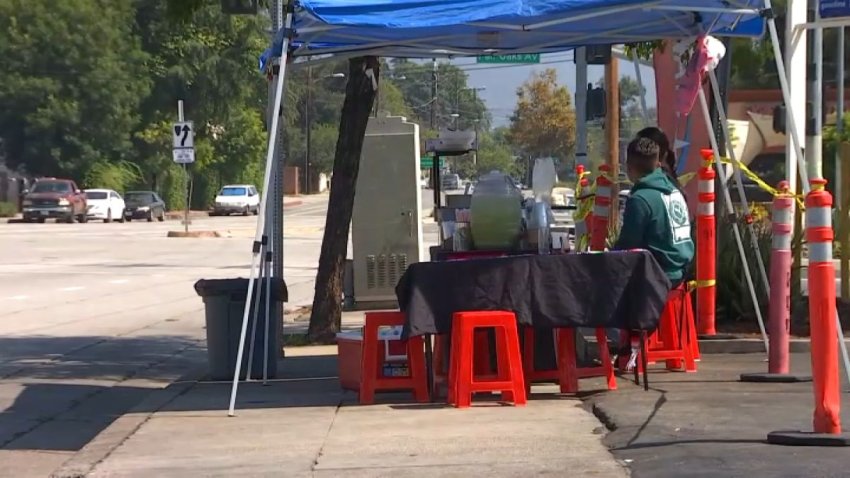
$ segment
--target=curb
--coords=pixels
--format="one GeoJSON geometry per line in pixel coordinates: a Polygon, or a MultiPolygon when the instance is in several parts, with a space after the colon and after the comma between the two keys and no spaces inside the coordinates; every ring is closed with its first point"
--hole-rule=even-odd
{"type": "Polygon", "coordinates": [[[167,231],[167,238],[218,238],[223,236],[219,232],[215,231],[188,231],[190,232],[182,231],[167,231]]]}
{"type": "Polygon", "coordinates": [[[97,465],[103,461],[116,449],[140,429],[143,424],[149,420],[151,416],[178,397],[193,388],[206,373],[206,365],[186,374],[176,381],[163,388],[154,390],[146,397],[125,414],[118,418],[80,450],[76,453],[58,469],[51,474],[51,478],[82,478],[89,474],[97,465]]]}
{"type": "MultiPolygon", "coordinates": [[[[766,351],[762,339],[758,338],[737,338],[735,339],[719,339],[721,340],[703,339],[699,340],[699,344],[700,352],[704,354],[736,354],[765,353],[766,351]]],[[[809,339],[791,339],[789,345],[790,353],[811,353],[811,344],[809,339]]],[[[845,339],[845,341],[850,347],[850,340],[845,339]]]]}

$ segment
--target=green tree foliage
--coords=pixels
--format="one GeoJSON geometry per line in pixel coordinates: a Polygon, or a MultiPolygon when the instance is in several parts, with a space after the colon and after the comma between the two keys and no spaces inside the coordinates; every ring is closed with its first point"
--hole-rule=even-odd
{"type": "Polygon", "coordinates": [[[147,93],[150,82],[143,72],[143,65],[147,58],[132,30],[134,10],[130,2],[113,2],[105,8],[103,3],[95,0],[0,0],[0,55],[3,65],[0,69],[0,134],[8,166],[15,168],[20,167],[35,175],[67,175],[80,180],[92,165],[108,161],[120,161],[132,156],[131,134],[138,123],[137,113],[139,101],[147,93]]]}
{"type": "Polygon", "coordinates": [[[542,72],[533,74],[517,91],[517,105],[511,119],[510,140],[530,157],[554,157],[564,161],[572,155],[575,143],[576,124],[571,95],[565,86],[558,85],[556,70],[548,69],[542,72]]]}
{"type": "MultiPolygon", "coordinates": [[[[205,208],[222,184],[249,182],[261,186],[267,142],[267,113],[268,79],[257,71],[257,56],[268,44],[269,16],[230,16],[222,13],[219,0],[135,0],[131,2],[104,2],[100,0],[0,0],[0,54],[4,60],[0,73],[0,154],[9,166],[32,174],[70,177],[89,187],[108,187],[120,190],[143,188],[157,190],[173,209],[185,204],[185,172],[171,160],[171,125],[177,118],[177,100],[184,100],[185,118],[195,123],[196,162],[189,167],[192,186],[192,208],[205,208]]],[[[290,65],[283,107],[282,132],[287,164],[303,168],[307,149],[307,131],[310,127],[311,171],[331,172],[349,66],[346,60],[326,62],[309,67],[290,65]]],[[[379,101],[381,114],[403,115],[422,124],[422,138],[436,134],[428,129],[431,103],[438,109],[437,128],[454,125],[456,112],[460,128],[478,127],[485,139],[491,122],[483,102],[470,91],[465,72],[456,66],[441,64],[438,71],[438,101],[431,101],[431,63],[384,61],[379,101]]],[[[479,155],[485,165],[492,153],[504,160],[504,144],[485,141],[479,155]]]]}

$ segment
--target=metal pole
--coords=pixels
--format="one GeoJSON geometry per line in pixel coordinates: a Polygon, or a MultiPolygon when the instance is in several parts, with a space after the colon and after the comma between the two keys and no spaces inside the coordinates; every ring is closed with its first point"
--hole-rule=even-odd
{"type": "Polygon", "coordinates": [[[612,54],[605,68],[605,78],[607,98],[606,131],[608,150],[607,164],[613,180],[611,196],[611,207],[609,213],[609,224],[616,229],[619,225],[619,140],[620,120],[619,103],[619,86],[618,59],[612,54]]]}
{"type": "Polygon", "coordinates": [[[477,105],[478,103],[478,96],[477,94],[478,88],[473,87],[472,91],[473,93],[473,107],[475,108],[476,118],[474,121],[474,130],[475,134],[476,150],[472,151],[473,165],[477,165],[478,132],[478,128],[480,120],[480,116],[478,113],[477,105]]]}
{"type": "Polygon", "coordinates": [[[838,77],[835,85],[837,97],[835,112],[835,127],[839,141],[835,146],[835,201],[841,214],[838,224],[839,228],[839,239],[841,246],[841,261],[839,267],[841,271],[841,298],[845,300],[850,299],[850,254],[844,252],[850,250],[850,234],[848,216],[850,210],[844,200],[844,196],[850,193],[844,189],[844,185],[850,183],[843,178],[850,171],[844,172],[843,158],[841,152],[841,139],[844,134],[844,26],[838,30],[838,39],[836,76],[838,77]]]}
{"type": "MultiPolygon", "coordinates": [[[[823,102],[822,98],[823,56],[823,29],[818,27],[813,30],[811,50],[813,59],[812,66],[812,74],[808,76],[809,92],[809,100],[811,104],[811,117],[807,126],[807,165],[809,169],[808,174],[810,178],[823,178],[822,163],[822,134],[823,102]]],[[[815,22],[820,20],[818,4],[820,0],[812,0],[815,22]]]]}
{"type": "MultiPolygon", "coordinates": [[[[281,67],[279,73],[276,77],[270,128],[262,194],[253,245],[248,286],[247,297],[252,297],[255,289],[258,263],[262,260],[260,256],[261,246],[261,238],[266,225],[266,216],[269,212],[267,208],[270,195],[273,168],[275,161],[275,147],[278,143],[279,123],[282,100],[289,43],[289,37],[285,35],[282,44],[280,63],[281,67]]],[[[244,347],[250,310],[249,302],[247,300],[243,313],[242,322],[237,354],[237,358],[232,385],[229,405],[228,416],[234,416],[236,399],[242,358],[244,353],[244,347]]],[[[292,25],[292,14],[288,12],[285,24],[287,29],[292,25]]],[[[274,1],[282,17],[282,5],[279,0],[274,1]]],[[[275,234],[282,233],[282,229],[273,231],[275,234]]]]}
{"type": "MultiPolygon", "coordinates": [[[[189,202],[190,198],[189,189],[189,181],[188,168],[186,163],[183,164],[184,180],[184,198],[185,202],[184,207],[184,232],[188,233],[189,202]]],[[[184,105],[183,100],[178,100],[178,121],[181,122],[185,121],[184,112],[184,105]]]]}
{"type": "MultiPolygon", "coordinates": [[[[845,49],[845,27],[838,28],[836,70],[836,91],[837,95],[836,110],[836,128],[838,139],[842,137],[844,126],[843,118],[844,114],[844,97],[845,61],[844,57],[845,49]]],[[[843,194],[845,194],[841,187],[839,178],[842,178],[842,163],[841,159],[840,148],[836,145],[835,156],[835,168],[836,184],[834,187],[836,194],[836,201],[839,205],[842,204],[843,194]]]]}
{"type": "Polygon", "coordinates": [[[576,161],[577,165],[582,165],[587,170],[591,169],[587,156],[587,91],[588,81],[587,76],[588,68],[587,64],[586,47],[576,48],[574,55],[576,60],[576,108],[575,112],[576,116],[576,161]]]}
{"type": "MultiPolygon", "coordinates": [[[[277,124],[275,150],[273,162],[274,181],[271,186],[271,196],[272,206],[268,211],[270,221],[267,220],[267,230],[262,231],[270,237],[270,246],[272,253],[272,266],[271,277],[284,279],[284,258],[283,235],[284,226],[283,197],[284,167],[286,152],[285,147],[284,126],[280,120],[281,110],[279,107],[273,111],[278,118],[277,124]]],[[[291,0],[273,0],[270,5],[273,9],[272,14],[274,31],[277,32],[281,28],[290,28],[285,22],[291,19],[291,13],[285,13],[284,8],[295,3],[291,0]]],[[[283,316],[282,306],[280,302],[272,302],[272,317],[276,320],[281,320],[283,316]]],[[[284,76],[288,52],[284,50],[281,56],[280,65],[275,80],[284,76]]],[[[276,104],[276,96],[282,94],[275,91],[270,91],[269,104],[276,104]]],[[[283,44],[288,48],[288,41],[283,44]]]]}
{"type": "Polygon", "coordinates": [[[438,64],[435,57],[432,64],[431,102],[430,113],[430,127],[432,130],[436,129],[437,96],[437,80],[438,64]]]}
{"type": "Polygon", "coordinates": [[[310,183],[309,168],[311,157],[311,134],[312,128],[311,124],[312,96],[313,82],[312,71],[312,67],[307,67],[307,73],[308,77],[307,84],[307,93],[305,105],[305,123],[306,147],[304,164],[305,184],[305,194],[310,194],[310,183]]]}
{"type": "MultiPolygon", "coordinates": [[[[779,67],[779,77],[786,108],[787,129],[790,134],[786,135],[786,178],[792,191],[797,191],[798,174],[805,175],[801,180],[801,185],[805,193],[809,191],[808,175],[805,169],[798,171],[798,164],[804,162],[801,138],[805,135],[805,121],[797,121],[801,112],[806,112],[806,94],[805,89],[807,65],[806,60],[806,50],[807,39],[805,33],[797,35],[796,26],[807,22],[807,0],[790,0],[787,5],[785,38],[786,42],[785,50],[788,60],[782,65],[782,52],[778,44],[778,35],[776,31],[775,22],[772,18],[768,20],[768,24],[774,48],[774,55],[779,67]],[[782,70],[784,65],[784,75],[782,70]]],[[[765,8],[772,8],[769,0],[765,2],[765,8]]]]}

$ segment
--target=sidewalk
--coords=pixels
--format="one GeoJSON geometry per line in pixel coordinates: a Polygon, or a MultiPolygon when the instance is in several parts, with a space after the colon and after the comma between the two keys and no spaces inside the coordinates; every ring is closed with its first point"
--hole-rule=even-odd
{"type": "Polygon", "coordinates": [[[173,385],[117,422],[86,447],[55,476],[155,476],[160,477],[215,476],[359,477],[422,476],[456,477],[477,476],[508,477],[533,475],[623,477],[628,474],[601,443],[603,427],[577,400],[539,392],[556,389],[537,386],[527,407],[499,406],[495,401],[459,411],[441,404],[413,404],[408,394],[379,396],[380,405],[358,406],[355,393],[341,391],[336,377],[336,346],[287,349],[287,358],[280,363],[283,377],[263,387],[259,382],[240,385],[236,417],[226,417],[230,383],[181,382],[173,385]]]}

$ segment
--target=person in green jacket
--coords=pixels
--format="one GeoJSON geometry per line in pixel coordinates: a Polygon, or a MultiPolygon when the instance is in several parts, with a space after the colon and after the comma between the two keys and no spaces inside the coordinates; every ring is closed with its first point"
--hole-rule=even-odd
{"type": "Polygon", "coordinates": [[[688,206],[682,193],[659,165],[660,146],[649,138],[637,138],[628,145],[626,163],[628,176],[634,185],[626,202],[620,234],[615,246],[618,250],[635,249],[644,249],[649,251],[657,261],[675,288],[684,281],[686,271],[694,258],[695,248],[692,238],[688,206]]]}

